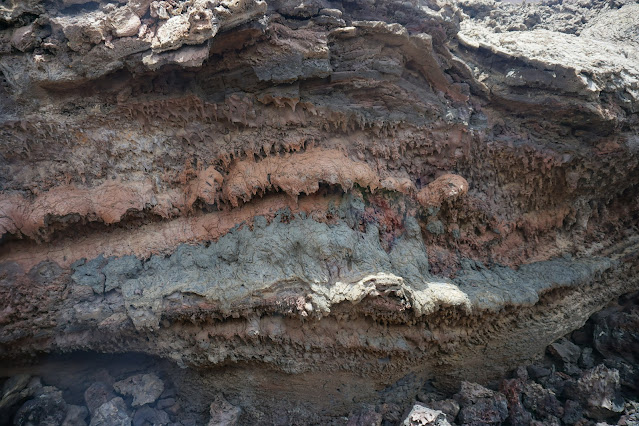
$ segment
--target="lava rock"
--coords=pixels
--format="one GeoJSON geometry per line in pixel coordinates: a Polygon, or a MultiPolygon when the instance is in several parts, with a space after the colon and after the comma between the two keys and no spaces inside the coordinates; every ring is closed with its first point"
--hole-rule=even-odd
{"type": "Polygon", "coordinates": [[[635,414],[621,416],[618,422],[617,421],[617,425],[622,426],[635,426],[639,425],[639,413],[633,413],[635,414]]]}
{"type": "Polygon", "coordinates": [[[525,384],[522,394],[522,400],[524,407],[536,415],[536,417],[546,420],[550,420],[550,417],[561,418],[564,413],[563,407],[552,390],[544,388],[539,384],[534,382],[525,384]]]}
{"type": "Polygon", "coordinates": [[[580,404],[576,401],[570,399],[565,402],[564,407],[564,414],[562,420],[565,424],[570,425],[575,425],[578,421],[582,419],[583,415],[583,410],[580,404]]]}
{"type": "Polygon", "coordinates": [[[347,426],[378,426],[382,424],[383,417],[381,413],[377,412],[373,406],[367,406],[351,414],[348,419],[347,426]]]}
{"type": "Polygon", "coordinates": [[[605,359],[603,363],[607,368],[615,369],[619,371],[621,385],[626,387],[635,391],[639,391],[639,365],[635,364],[630,364],[622,359],[605,359]]]}
{"type": "Polygon", "coordinates": [[[164,411],[152,408],[146,405],[138,409],[135,413],[133,417],[133,426],[162,426],[167,425],[170,421],[168,414],[164,411]]]}
{"type": "Polygon", "coordinates": [[[565,373],[573,377],[578,376],[582,373],[582,371],[576,364],[570,363],[564,363],[563,370],[565,373]]]}
{"type": "Polygon", "coordinates": [[[530,378],[535,379],[536,379],[549,376],[551,374],[551,370],[547,368],[540,366],[535,365],[531,365],[527,367],[527,371],[530,378]]]}
{"type": "Polygon", "coordinates": [[[119,397],[116,397],[103,404],[95,410],[90,423],[90,426],[131,426],[132,422],[127,410],[126,404],[123,399],[119,397]]]}
{"type": "Polygon", "coordinates": [[[453,399],[448,399],[442,394],[434,392],[420,392],[417,396],[417,400],[424,403],[424,405],[434,410],[442,411],[446,416],[448,421],[452,424],[460,411],[460,406],[458,402],[453,399]]]}
{"type": "Polygon", "coordinates": [[[579,394],[585,401],[587,405],[587,416],[597,420],[603,420],[622,413],[624,409],[624,402],[620,395],[620,379],[618,371],[600,364],[596,367],[584,373],[577,383],[579,394]]]}
{"type": "Polygon", "coordinates": [[[75,405],[67,405],[67,413],[65,418],[61,426],[86,426],[86,421],[85,421],[89,414],[87,407],[75,405]]]}
{"type": "Polygon", "coordinates": [[[62,392],[55,388],[51,387],[46,387],[42,393],[34,398],[24,403],[15,415],[14,420],[14,425],[18,426],[57,426],[61,424],[66,417],[67,411],[67,405],[62,396],[62,392]]]}
{"type": "Polygon", "coordinates": [[[165,398],[157,401],[156,406],[156,408],[162,410],[169,407],[173,406],[176,402],[175,398],[165,398]]]}
{"type": "Polygon", "coordinates": [[[241,412],[241,408],[230,404],[221,394],[217,394],[210,406],[210,420],[207,426],[230,426],[235,425],[238,423],[241,412]]]}
{"type": "Polygon", "coordinates": [[[548,346],[548,351],[551,355],[560,360],[564,363],[576,364],[581,354],[581,349],[576,345],[570,341],[564,338],[548,346]]]}
{"type": "Polygon", "coordinates": [[[157,400],[164,390],[164,383],[155,374],[151,373],[149,374],[139,374],[118,382],[113,385],[116,391],[122,395],[129,395],[133,396],[132,406],[134,407],[152,403],[157,400]]]}
{"type": "Polygon", "coordinates": [[[585,369],[589,369],[595,366],[595,359],[593,353],[593,349],[589,347],[585,347],[587,348],[584,348],[579,359],[578,365],[582,368],[585,369]]]}
{"type": "Polygon", "coordinates": [[[173,398],[176,396],[176,392],[175,388],[171,387],[166,387],[165,385],[165,389],[163,392],[160,396],[161,399],[172,398],[173,398]]]}
{"type": "Polygon", "coordinates": [[[84,399],[90,413],[93,415],[94,413],[100,406],[116,397],[112,390],[112,387],[107,384],[103,382],[95,382],[87,388],[84,394],[84,399]]]}
{"type": "Polygon", "coordinates": [[[0,400],[0,419],[9,419],[29,397],[33,395],[33,390],[26,385],[29,382],[30,376],[26,375],[18,375],[10,378],[4,383],[2,393],[3,397],[0,400]]]}
{"type": "Polygon", "coordinates": [[[127,37],[136,35],[141,25],[140,17],[129,7],[125,6],[118,9],[111,15],[109,21],[112,29],[115,36],[120,37],[127,37]]]}
{"type": "Polygon", "coordinates": [[[532,420],[532,415],[524,408],[521,397],[522,392],[526,382],[525,378],[514,378],[516,379],[505,380],[504,379],[500,385],[500,392],[505,395],[508,403],[508,411],[511,424],[522,425],[529,425],[532,420]]]}
{"type": "Polygon", "coordinates": [[[443,412],[446,416],[447,421],[452,424],[460,411],[460,407],[456,400],[450,399],[443,399],[445,400],[434,401],[429,404],[429,408],[443,412]]]}
{"type": "Polygon", "coordinates": [[[624,415],[621,416],[617,424],[621,426],[635,426],[639,425],[639,402],[630,401],[626,403],[624,411],[624,415]]]}
{"type": "Polygon", "coordinates": [[[380,409],[380,414],[381,412],[384,424],[390,423],[394,424],[398,424],[402,420],[403,416],[403,410],[398,404],[385,402],[387,403],[381,404],[380,409]]]}
{"type": "Polygon", "coordinates": [[[421,405],[415,404],[408,415],[401,425],[406,426],[451,426],[444,413],[440,411],[431,409],[421,405]]]}
{"type": "Polygon", "coordinates": [[[636,305],[631,305],[624,311],[603,311],[597,314],[595,327],[593,335],[595,348],[606,358],[623,357],[628,363],[634,363],[639,361],[639,332],[639,307],[636,305]]]}
{"type": "Polygon", "coordinates": [[[19,374],[11,377],[3,384],[2,393],[3,398],[13,393],[17,393],[23,390],[28,384],[31,378],[31,376],[27,374],[19,374]]]}
{"type": "Polygon", "coordinates": [[[508,417],[508,407],[506,398],[503,394],[492,391],[477,384],[463,381],[461,385],[461,389],[454,397],[459,403],[461,407],[459,414],[459,421],[461,425],[494,424],[500,424],[508,417]]]}
{"type": "Polygon", "coordinates": [[[19,28],[15,30],[11,39],[11,45],[18,50],[22,52],[26,52],[33,49],[36,44],[36,35],[34,25],[33,23],[26,26],[19,28]]]}
{"type": "Polygon", "coordinates": [[[587,322],[582,328],[576,330],[571,333],[571,339],[575,344],[580,345],[584,345],[588,346],[592,344],[594,326],[591,322],[587,322]]]}
{"type": "Polygon", "coordinates": [[[563,397],[563,395],[567,395],[568,398],[576,389],[577,381],[565,373],[559,372],[553,372],[548,376],[537,381],[542,385],[542,386],[550,390],[554,393],[556,397],[563,397]]]}

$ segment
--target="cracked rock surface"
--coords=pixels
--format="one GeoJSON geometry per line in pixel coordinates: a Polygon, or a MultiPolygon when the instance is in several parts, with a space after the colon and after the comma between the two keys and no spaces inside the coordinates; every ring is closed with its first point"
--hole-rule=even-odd
{"type": "MultiPolygon", "coordinates": [[[[350,1],[103,0],[1,1],[0,7],[0,360],[8,366],[46,353],[145,354],[194,372],[172,381],[183,399],[216,374],[216,395],[190,399],[199,412],[232,421],[273,423],[290,423],[302,412],[322,422],[350,416],[353,422],[472,423],[484,415],[486,423],[601,420],[635,415],[618,397],[635,364],[631,314],[594,322],[600,333],[585,351],[578,335],[557,341],[580,327],[612,301],[638,290],[639,204],[639,2],[627,0],[546,0],[531,4],[488,0],[350,1]],[[506,390],[490,385],[516,367],[537,361],[547,350],[587,399],[551,405],[555,385],[513,376],[506,390]],[[405,403],[427,382],[449,395],[463,389],[459,398],[430,399],[406,418],[405,403]],[[625,360],[594,365],[620,352],[625,360]],[[610,338],[612,328],[626,339],[610,338]]],[[[161,423],[179,412],[154,372],[93,377],[86,401],[36,389],[8,370],[7,411],[61,421],[161,423]]]]}

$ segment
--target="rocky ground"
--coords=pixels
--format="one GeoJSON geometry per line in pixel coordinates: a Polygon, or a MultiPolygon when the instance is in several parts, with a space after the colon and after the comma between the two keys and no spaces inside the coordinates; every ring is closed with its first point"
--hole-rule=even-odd
{"type": "MultiPolygon", "coordinates": [[[[431,409],[460,406],[455,422],[490,413],[501,421],[579,421],[618,421],[623,415],[615,391],[627,392],[636,364],[615,334],[607,347],[593,330],[578,339],[570,334],[615,300],[639,290],[639,58],[637,0],[515,2],[422,0],[165,0],[5,0],[0,2],[0,360],[8,378],[4,402],[19,423],[48,405],[57,417],[93,413],[109,402],[100,415],[177,420],[191,412],[196,423],[207,422],[212,401],[250,423],[324,423],[357,414],[399,423],[417,394],[431,409]],[[181,409],[166,406],[170,393],[140,407],[121,381],[147,380],[175,391],[181,409]],[[83,394],[97,382],[109,401],[87,401],[83,394]],[[540,359],[552,343],[550,364],[516,370],[540,359]],[[51,370],[65,371],[77,386],[51,376],[51,370]],[[438,397],[422,390],[426,382],[442,393],[438,397]],[[25,376],[16,376],[26,360],[33,361],[25,376]],[[100,358],[121,367],[98,367],[100,358]],[[132,353],[140,356],[138,364],[127,362],[132,353]],[[518,371],[510,381],[500,382],[511,371],[518,371]]],[[[611,329],[624,329],[630,310],[607,325],[611,329]]],[[[635,342],[630,330],[622,338],[635,342]]]]}
{"type": "Polygon", "coordinates": [[[15,425],[136,425],[187,425],[312,424],[328,424],[358,426],[385,425],[580,425],[639,425],[639,366],[637,359],[639,344],[639,294],[625,296],[592,317],[584,326],[548,346],[543,358],[536,363],[514,369],[512,377],[494,381],[486,387],[479,384],[463,381],[454,395],[437,389],[430,380],[408,399],[394,398],[392,389],[381,390],[378,403],[362,404],[347,415],[329,417],[319,420],[314,416],[305,417],[294,409],[280,412],[274,417],[262,418],[259,407],[245,405],[231,393],[216,393],[204,412],[193,408],[188,394],[181,394],[173,385],[171,377],[181,372],[170,371],[170,366],[139,355],[112,357],[86,355],[72,359],[62,357],[39,361],[36,366],[21,366],[21,373],[2,379],[2,398],[0,402],[0,424],[15,425]]]}

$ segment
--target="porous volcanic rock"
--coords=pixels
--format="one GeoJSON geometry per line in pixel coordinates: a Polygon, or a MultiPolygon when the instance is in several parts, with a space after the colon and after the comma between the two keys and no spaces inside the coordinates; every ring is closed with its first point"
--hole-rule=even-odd
{"type": "MultiPolygon", "coordinates": [[[[440,390],[455,391],[462,381],[486,384],[545,354],[547,345],[577,329],[612,300],[639,289],[639,55],[637,1],[544,0],[537,5],[478,0],[445,1],[147,0],[9,0],[0,3],[0,359],[6,365],[47,353],[140,353],[171,361],[193,373],[172,378],[188,402],[204,410],[218,394],[248,423],[291,423],[304,416],[320,423],[345,417],[363,403],[384,402],[369,418],[404,420],[403,403],[414,397],[427,379],[440,390]]],[[[573,344],[555,343],[567,376],[600,367],[578,385],[611,388],[607,399],[588,401],[587,409],[603,418],[622,413],[614,401],[616,388],[632,377],[636,345],[631,329],[636,320],[631,314],[595,326],[628,335],[623,343],[595,335],[594,348],[610,355],[604,371],[586,351],[578,355],[573,344]]],[[[553,388],[509,383],[500,398],[460,403],[463,421],[482,411],[496,423],[523,411],[554,392],[553,388]]],[[[134,419],[121,398],[112,398],[89,410],[125,423],[134,419]]],[[[549,421],[570,415],[569,405],[534,415],[549,421]]],[[[170,415],[173,406],[139,412],[137,420],[170,415]]],[[[9,392],[18,401],[30,397],[25,388],[9,392]]],[[[541,377],[557,377],[541,367],[530,369],[541,377]]],[[[94,377],[105,384],[110,397],[112,379],[94,377]]],[[[42,404],[56,405],[59,398],[47,397],[42,404]]]]}

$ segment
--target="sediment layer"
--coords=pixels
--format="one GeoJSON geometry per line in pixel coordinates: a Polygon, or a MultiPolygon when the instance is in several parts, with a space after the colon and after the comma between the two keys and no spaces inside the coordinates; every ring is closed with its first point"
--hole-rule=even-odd
{"type": "Polygon", "coordinates": [[[485,383],[540,355],[549,343],[577,328],[612,299],[636,290],[639,201],[639,72],[635,33],[623,26],[606,30],[605,21],[637,16],[634,2],[579,4],[510,5],[480,0],[405,2],[214,2],[195,0],[181,2],[31,1],[0,5],[0,358],[10,360],[29,354],[76,351],[137,352],[160,356],[194,368],[264,368],[294,383],[304,374],[336,374],[335,388],[352,383],[364,399],[410,372],[452,388],[462,379],[485,383]],[[570,24],[557,18],[565,7],[583,18],[570,24]]]}

